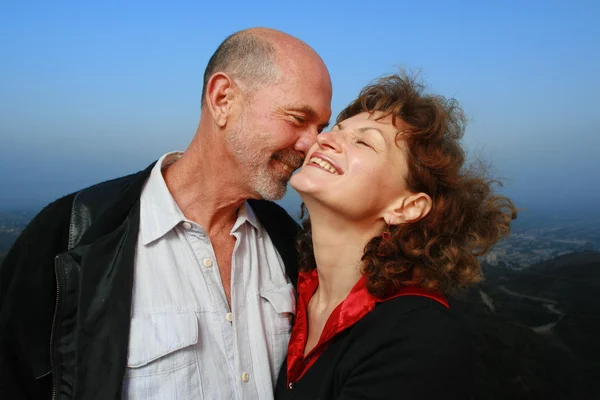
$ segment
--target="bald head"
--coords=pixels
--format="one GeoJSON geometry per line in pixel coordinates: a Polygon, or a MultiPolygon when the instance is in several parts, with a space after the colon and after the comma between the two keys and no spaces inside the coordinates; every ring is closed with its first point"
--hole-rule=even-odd
{"type": "Polygon", "coordinates": [[[316,52],[304,42],[283,32],[267,28],[251,28],[233,34],[226,38],[217,49],[210,59],[204,74],[202,97],[202,104],[204,104],[207,85],[211,76],[218,72],[223,72],[244,83],[248,90],[252,90],[257,87],[275,84],[279,81],[283,73],[296,73],[299,68],[315,68],[327,71],[323,62],[316,52]],[[305,66],[307,61],[310,66],[305,66]]]}

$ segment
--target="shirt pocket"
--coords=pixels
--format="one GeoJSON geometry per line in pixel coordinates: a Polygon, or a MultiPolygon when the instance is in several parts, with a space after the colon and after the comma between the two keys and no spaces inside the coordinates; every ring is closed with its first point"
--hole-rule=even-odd
{"type": "Polygon", "coordinates": [[[195,364],[196,358],[194,346],[198,341],[198,322],[194,313],[186,312],[182,313],[168,313],[150,314],[132,317],[127,362],[127,371],[126,378],[133,378],[143,376],[151,376],[165,374],[195,364]]]}
{"type": "Polygon", "coordinates": [[[267,291],[260,294],[263,304],[264,315],[269,322],[270,333],[277,335],[289,335],[293,323],[293,319],[295,312],[296,305],[295,290],[291,282],[287,284],[267,291]]]}

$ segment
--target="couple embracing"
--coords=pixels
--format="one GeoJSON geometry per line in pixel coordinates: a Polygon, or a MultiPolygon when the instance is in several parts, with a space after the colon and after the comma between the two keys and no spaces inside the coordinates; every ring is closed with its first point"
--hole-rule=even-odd
{"type": "Polygon", "coordinates": [[[510,200],[495,193],[485,171],[467,168],[461,142],[466,118],[457,102],[429,93],[413,77],[403,74],[381,77],[363,89],[330,126],[332,87],[327,67],[313,49],[298,39],[273,29],[255,28],[233,34],[222,43],[211,58],[205,71],[199,127],[185,152],[168,152],[142,171],[72,193],[43,208],[19,237],[0,268],[0,392],[2,398],[109,399],[463,399],[469,397],[472,368],[472,334],[445,297],[480,280],[479,257],[507,233],[516,212],[510,200]],[[288,182],[301,195],[307,215],[302,228],[274,201],[284,196],[288,182]]]}

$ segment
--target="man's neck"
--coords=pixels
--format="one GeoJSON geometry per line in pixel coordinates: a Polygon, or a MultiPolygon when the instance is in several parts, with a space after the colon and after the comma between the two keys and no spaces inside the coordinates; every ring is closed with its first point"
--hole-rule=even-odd
{"type": "Polygon", "coordinates": [[[187,150],[183,153],[182,157],[162,172],[168,189],[185,217],[199,224],[210,236],[213,231],[220,232],[230,229],[236,221],[238,209],[250,196],[240,178],[239,174],[235,169],[234,161],[221,146],[208,140],[201,141],[202,136],[198,135],[187,150]]]}

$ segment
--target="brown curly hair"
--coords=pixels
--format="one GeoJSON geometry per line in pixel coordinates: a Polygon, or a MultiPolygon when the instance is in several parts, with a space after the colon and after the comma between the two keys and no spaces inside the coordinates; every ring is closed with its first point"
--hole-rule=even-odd
{"type": "MultiPolygon", "coordinates": [[[[460,142],[465,130],[466,120],[464,113],[456,100],[424,93],[424,85],[403,72],[381,78],[364,88],[357,99],[348,105],[337,117],[337,123],[364,112],[383,112],[382,118],[391,115],[394,127],[402,126],[402,135],[396,139],[405,141],[408,167],[407,185],[410,191],[427,193],[432,199],[432,210],[420,221],[390,227],[391,238],[382,244],[381,235],[369,241],[364,250],[362,272],[367,279],[367,288],[372,295],[381,298],[389,296],[405,285],[414,285],[455,295],[461,289],[481,280],[481,269],[478,257],[486,253],[500,238],[509,234],[511,220],[516,219],[516,210],[511,200],[494,192],[494,186],[501,183],[491,178],[481,162],[465,165],[465,153],[460,142]]],[[[316,267],[312,244],[310,220],[306,217],[303,222],[304,230],[298,241],[300,271],[310,271],[316,267]]]]}

